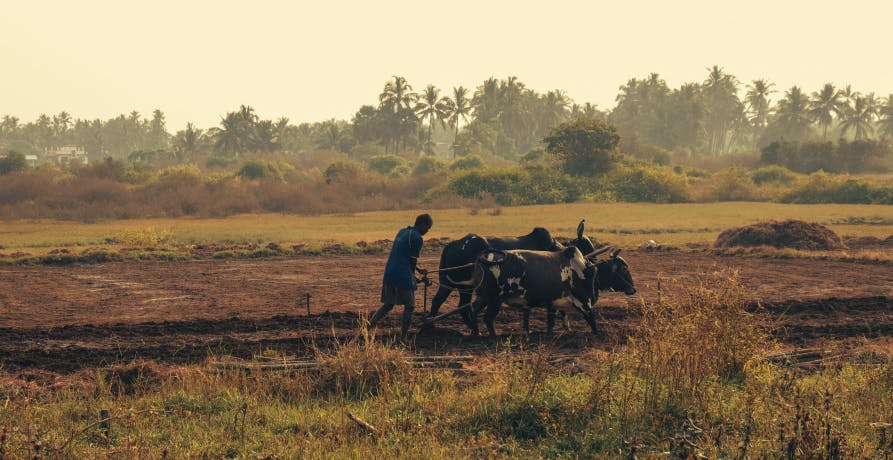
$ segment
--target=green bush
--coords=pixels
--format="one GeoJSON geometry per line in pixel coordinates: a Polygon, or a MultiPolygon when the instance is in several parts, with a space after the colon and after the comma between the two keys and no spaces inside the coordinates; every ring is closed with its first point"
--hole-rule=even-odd
{"type": "Polygon", "coordinates": [[[10,151],[4,156],[0,157],[0,175],[6,175],[17,172],[24,171],[27,167],[25,155],[14,151],[10,151]]]}
{"type": "Polygon", "coordinates": [[[884,195],[883,188],[864,180],[854,178],[846,176],[836,176],[827,174],[823,170],[810,175],[804,182],[782,197],[780,201],[788,203],[837,203],[868,204],[873,203],[877,199],[883,199],[884,195]]]}
{"type": "Polygon", "coordinates": [[[447,182],[445,189],[463,198],[482,199],[486,196],[492,196],[499,205],[548,204],[576,201],[581,195],[581,189],[578,182],[560,171],[542,166],[529,165],[531,166],[492,170],[473,170],[458,173],[447,182]]]}
{"type": "Polygon", "coordinates": [[[768,184],[791,185],[796,179],[796,174],[788,169],[784,167],[776,165],[771,165],[756,169],[750,172],[750,176],[754,183],[758,185],[768,184]]]}
{"type": "Polygon", "coordinates": [[[283,181],[294,172],[294,168],[290,165],[280,162],[273,162],[261,160],[247,160],[242,166],[235,175],[243,178],[255,180],[260,179],[269,179],[283,181]]]}
{"type": "Polygon", "coordinates": [[[405,161],[401,158],[395,155],[389,154],[384,155],[377,155],[370,158],[368,164],[368,170],[385,175],[390,175],[397,168],[401,166],[405,166],[405,161]]]}
{"type": "Polygon", "coordinates": [[[446,162],[438,158],[431,156],[425,156],[420,158],[412,173],[414,176],[418,176],[436,174],[443,174],[447,172],[448,168],[446,162]]]}
{"type": "Polygon", "coordinates": [[[605,198],[616,201],[665,203],[690,201],[691,198],[686,180],[666,168],[630,167],[618,168],[610,174],[605,175],[596,185],[605,198]]]}
{"type": "Polygon", "coordinates": [[[747,171],[736,168],[730,168],[714,174],[709,180],[709,185],[703,198],[707,201],[758,201],[762,199],[758,188],[747,171]]]}
{"type": "Polygon", "coordinates": [[[359,162],[348,160],[336,160],[329,165],[325,170],[323,174],[324,179],[327,184],[336,183],[347,183],[362,177],[363,173],[363,166],[359,162]]]}
{"type": "Polygon", "coordinates": [[[452,162],[450,169],[454,171],[461,170],[468,170],[483,169],[485,165],[481,157],[476,155],[470,155],[468,156],[462,157],[452,162]]]}
{"type": "Polygon", "coordinates": [[[213,169],[222,169],[227,167],[235,163],[236,161],[235,159],[230,157],[219,155],[215,155],[210,157],[206,161],[206,167],[213,169]]]}

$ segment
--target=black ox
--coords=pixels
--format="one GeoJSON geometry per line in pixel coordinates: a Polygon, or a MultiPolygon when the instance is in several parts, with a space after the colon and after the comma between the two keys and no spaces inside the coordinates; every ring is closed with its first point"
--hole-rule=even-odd
{"type": "MultiPolygon", "coordinates": [[[[439,309],[454,290],[459,290],[459,305],[463,306],[471,302],[473,286],[473,264],[477,261],[479,256],[487,250],[521,250],[556,251],[565,248],[555,240],[547,229],[538,227],[527,235],[516,237],[483,237],[472,233],[460,239],[447,244],[442,251],[439,267],[439,288],[432,301],[430,317],[437,316],[439,309]]],[[[584,235],[585,220],[581,220],[577,229],[577,238],[569,244],[578,248],[585,254],[590,254],[595,248],[590,239],[584,235]]],[[[466,323],[471,320],[466,314],[466,323]]]]}
{"type": "Polygon", "coordinates": [[[548,331],[553,330],[555,309],[564,313],[575,312],[581,314],[595,333],[596,326],[592,308],[598,299],[599,291],[617,290],[630,295],[635,294],[636,290],[626,261],[619,257],[619,249],[612,251],[608,260],[595,261],[595,257],[611,249],[605,248],[583,255],[576,246],[553,252],[517,250],[507,251],[488,251],[481,255],[474,269],[475,297],[470,313],[465,319],[474,334],[478,334],[476,314],[486,308],[484,319],[490,335],[495,336],[494,320],[503,304],[524,309],[524,328],[529,334],[529,313],[531,308],[546,308],[548,312],[548,331]]]}

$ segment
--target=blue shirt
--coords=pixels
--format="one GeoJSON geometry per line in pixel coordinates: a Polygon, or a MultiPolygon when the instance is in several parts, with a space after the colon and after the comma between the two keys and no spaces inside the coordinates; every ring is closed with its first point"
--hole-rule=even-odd
{"type": "Polygon", "coordinates": [[[383,282],[389,284],[405,289],[416,290],[416,283],[412,268],[411,259],[418,258],[422,247],[423,241],[422,235],[413,227],[406,227],[398,232],[395,238],[385,269],[383,282]]]}

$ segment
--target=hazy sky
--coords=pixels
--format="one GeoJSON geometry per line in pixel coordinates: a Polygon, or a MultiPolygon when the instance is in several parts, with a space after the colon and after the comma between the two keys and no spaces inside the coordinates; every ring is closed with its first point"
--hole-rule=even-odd
{"type": "Polygon", "coordinates": [[[893,3],[886,1],[665,1],[449,1],[253,1],[42,1],[0,0],[0,115],[13,114],[25,121],[64,110],[77,117],[106,119],[136,109],[147,116],[155,107],[165,111],[171,132],[192,121],[203,128],[218,124],[221,115],[243,104],[252,105],[263,118],[289,117],[293,122],[349,119],[361,104],[374,104],[384,83],[394,75],[405,76],[417,91],[432,83],[446,91],[459,84],[472,89],[489,77],[516,76],[534,90],[564,89],[577,103],[592,102],[604,109],[612,108],[618,87],[630,78],[659,72],[672,88],[689,81],[702,81],[711,65],[717,64],[746,83],[755,78],[768,78],[782,91],[795,84],[812,93],[827,81],[884,96],[893,92],[893,63],[888,52],[893,3]]]}

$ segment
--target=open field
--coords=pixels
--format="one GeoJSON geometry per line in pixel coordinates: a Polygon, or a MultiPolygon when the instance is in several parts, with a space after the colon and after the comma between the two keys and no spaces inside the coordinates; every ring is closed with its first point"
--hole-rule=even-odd
{"type": "MultiPolygon", "coordinates": [[[[887,254],[890,247],[862,247],[844,251],[777,253],[634,249],[639,242],[652,238],[666,245],[709,244],[721,229],[769,218],[802,218],[825,223],[842,235],[888,237],[893,216],[886,206],[793,206],[740,203],[718,205],[570,205],[438,212],[432,238],[458,236],[471,227],[486,233],[524,233],[537,222],[563,222],[551,228],[560,236],[571,236],[578,219],[585,216],[593,237],[622,244],[639,291],[635,297],[606,292],[598,302],[599,334],[593,336],[582,321],[571,321],[571,330],[545,334],[544,312],[533,312],[531,336],[522,333],[519,312],[506,309],[496,320],[499,337],[467,337],[465,326],[455,317],[443,321],[433,333],[416,335],[406,349],[356,345],[363,317],[376,307],[384,255],[332,255],[131,262],[0,267],[0,430],[0,458],[33,456],[162,458],[281,457],[575,457],[612,458],[638,450],[641,458],[665,457],[664,452],[696,451],[717,459],[746,453],[775,459],[791,449],[818,455],[839,449],[849,457],[876,458],[892,450],[875,429],[892,419],[893,271],[885,257],[850,257],[850,252],[887,254]],[[661,328],[660,318],[673,318],[673,307],[655,316],[658,299],[697,303],[704,300],[684,296],[717,273],[738,273],[748,311],[730,320],[707,310],[661,328]],[[323,360],[327,366],[318,373],[221,373],[208,360],[256,360],[258,355],[323,360]],[[732,375],[707,365],[718,351],[731,350],[729,334],[765,324],[771,339],[739,342],[758,357],[732,375]],[[471,355],[474,360],[458,370],[411,370],[399,365],[405,356],[471,355]],[[817,360],[808,371],[770,357],[780,351],[817,360]],[[99,412],[108,409],[113,417],[107,435],[96,423],[99,412]],[[719,330],[689,330],[700,316],[719,330]],[[351,413],[374,425],[371,431],[350,420],[351,413]],[[311,315],[303,301],[311,294],[311,315]]],[[[392,238],[395,222],[409,222],[416,211],[338,216],[239,216],[226,219],[118,221],[99,224],[4,222],[2,245],[34,252],[72,245],[103,245],[107,237],[153,228],[172,237],[166,244],[268,242],[320,244],[392,238]]],[[[391,341],[399,322],[399,306],[378,328],[378,343],[391,341]]],[[[437,246],[427,245],[420,265],[437,266],[437,246]]],[[[705,292],[723,292],[723,284],[708,284],[705,292]]],[[[457,305],[455,295],[443,309],[457,305]]]]}
{"type": "MultiPolygon", "coordinates": [[[[335,256],[240,260],[215,260],[172,262],[113,263],[67,267],[5,267],[0,272],[0,366],[9,371],[37,368],[64,373],[132,358],[147,358],[175,364],[200,361],[210,352],[248,357],[269,347],[300,356],[311,352],[310,344],[353,337],[361,316],[377,308],[383,256],[335,256]],[[311,294],[312,316],[306,315],[304,294],[311,294]]],[[[846,347],[880,347],[892,353],[893,317],[893,272],[888,265],[817,260],[742,258],[694,253],[631,251],[626,254],[640,292],[635,298],[608,292],[598,303],[603,320],[601,337],[591,337],[581,323],[572,325],[574,332],[543,340],[557,340],[560,347],[574,349],[609,348],[623,341],[639,322],[637,304],[657,301],[657,279],[684,281],[720,270],[738,270],[743,284],[749,287],[749,301],[766,305],[772,318],[778,317],[777,333],[790,347],[810,347],[831,342],[846,347]]],[[[466,328],[455,316],[442,324],[442,334],[418,337],[417,347],[424,352],[486,350],[495,343],[488,338],[465,338],[466,328]]],[[[502,334],[520,333],[519,313],[507,310],[498,318],[497,327],[502,334]]],[[[533,330],[544,330],[543,313],[533,314],[533,330]]],[[[421,261],[422,266],[436,267],[437,259],[430,254],[421,261]]],[[[393,313],[384,324],[385,329],[396,326],[399,315],[393,313]]],[[[455,296],[443,308],[455,306],[455,296]]]]}
{"type": "MultiPolygon", "coordinates": [[[[573,204],[488,208],[478,210],[458,209],[432,211],[436,224],[427,238],[458,237],[470,232],[488,235],[524,234],[535,226],[546,226],[557,236],[572,237],[579,219],[586,218],[589,234],[600,240],[630,247],[652,239],[662,244],[711,243],[722,230],[763,220],[792,218],[823,223],[842,236],[866,236],[885,237],[893,234],[893,206],[873,205],[794,205],[771,203],[725,202],[704,204],[577,203],[573,204]]],[[[221,219],[142,219],[83,223],[67,221],[9,221],[0,223],[0,252],[23,251],[36,254],[60,247],[106,245],[108,240],[122,233],[152,229],[170,234],[170,244],[215,243],[263,243],[273,241],[284,245],[296,243],[320,245],[330,242],[351,244],[392,238],[401,225],[409,225],[419,210],[370,212],[342,215],[303,216],[272,214],[235,216],[221,219]]]]}

